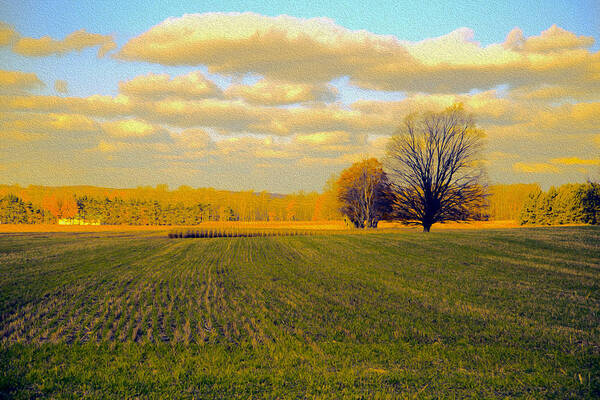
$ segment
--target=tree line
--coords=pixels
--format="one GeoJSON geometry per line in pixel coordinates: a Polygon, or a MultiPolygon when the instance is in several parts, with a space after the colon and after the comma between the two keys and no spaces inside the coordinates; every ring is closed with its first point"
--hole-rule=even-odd
{"type": "MultiPolygon", "coordinates": [[[[37,186],[26,188],[15,186],[0,186],[0,223],[55,223],[59,217],[74,218],[79,211],[70,217],[69,208],[80,201],[97,202],[108,204],[123,202],[144,203],[133,207],[149,209],[148,203],[158,202],[161,210],[202,205],[202,221],[212,221],[230,218],[241,221],[278,221],[293,220],[302,221],[341,220],[343,217],[340,211],[342,207],[337,197],[339,174],[329,179],[322,193],[295,194],[273,198],[277,195],[256,193],[250,195],[224,191],[220,198],[201,197],[204,201],[197,200],[199,196],[188,196],[180,193],[180,189],[173,191],[166,191],[169,197],[162,195],[166,192],[153,188],[116,190],[96,187],[79,188],[75,187],[60,188],[37,186]],[[59,203],[62,198],[65,205],[59,203]]],[[[531,192],[542,189],[536,184],[490,185],[487,213],[490,220],[518,220],[521,207],[531,192]]],[[[97,211],[113,207],[90,205],[91,212],[86,212],[84,218],[95,220],[105,220],[100,218],[97,211]]],[[[219,191],[209,188],[189,189],[190,193],[208,191],[218,193],[219,191]]],[[[377,219],[386,219],[381,214],[377,219]]]]}
{"type": "MultiPolygon", "coordinates": [[[[189,224],[205,221],[301,221],[317,219],[330,220],[341,219],[340,214],[330,207],[330,193],[298,193],[283,195],[252,191],[234,192],[205,188],[194,189],[186,186],[171,191],[164,185],[131,189],[113,189],[87,186],[57,187],[32,186],[25,188],[17,186],[0,185],[0,198],[14,197],[27,204],[33,209],[43,210],[47,216],[45,223],[55,223],[60,219],[84,219],[88,221],[99,221],[106,224],[146,224],[150,225],[189,224]]],[[[26,223],[25,212],[18,210],[7,202],[1,204],[3,214],[8,215],[0,219],[1,223],[26,223]]],[[[27,223],[42,223],[37,221],[27,223]]]]}
{"type": "Polygon", "coordinates": [[[47,210],[42,209],[35,206],[31,202],[27,202],[12,194],[8,194],[1,198],[0,199],[0,223],[5,224],[45,224],[55,222],[54,216],[47,210]]]}
{"type": "Polygon", "coordinates": [[[600,224],[600,183],[589,182],[585,184],[567,184],[563,185],[558,188],[552,187],[545,193],[538,189],[529,194],[521,210],[519,217],[519,223],[522,225],[550,225],[579,223],[596,224],[600,224]]]}
{"type": "MultiPolygon", "coordinates": [[[[11,187],[13,191],[0,197],[0,224],[54,224],[60,219],[78,218],[88,222],[98,222],[102,224],[159,225],[193,225],[208,221],[245,221],[239,211],[224,205],[189,201],[169,202],[145,199],[82,195],[56,192],[55,188],[48,188],[38,206],[12,193],[28,193],[11,187]]],[[[568,184],[556,189],[556,195],[550,190],[551,202],[545,199],[546,195],[537,184],[511,184],[507,185],[493,185],[489,187],[490,194],[486,199],[487,206],[483,208],[480,219],[501,220],[514,220],[524,224],[546,224],[591,223],[589,207],[584,208],[584,204],[590,204],[589,184],[568,184]]],[[[343,218],[341,211],[347,212],[338,199],[339,185],[349,179],[362,163],[357,163],[354,168],[349,168],[344,178],[340,179],[342,175],[332,177],[321,194],[304,199],[304,212],[295,214],[296,207],[285,207],[281,213],[297,220],[339,220],[343,218]]],[[[390,197],[377,199],[375,208],[365,208],[350,218],[346,217],[351,225],[361,220],[373,228],[379,220],[392,219],[390,197]]],[[[382,165],[376,160],[371,160],[368,164],[377,169],[382,165]]],[[[257,216],[276,215],[270,208],[257,216]]],[[[357,192],[348,191],[342,196],[356,196],[357,192]]],[[[600,219],[600,215],[596,214],[596,224],[600,219]]],[[[258,218],[254,221],[269,221],[258,218]]],[[[252,209],[246,204],[244,209],[252,209]]]]}
{"type": "Polygon", "coordinates": [[[192,205],[186,205],[182,203],[170,204],[162,204],[156,200],[151,201],[113,199],[96,199],[85,196],[77,199],[78,211],[77,216],[87,221],[96,221],[102,224],[113,225],[196,225],[203,222],[216,220],[225,221],[233,220],[235,216],[232,209],[228,208],[216,210],[208,204],[199,203],[192,205]]]}
{"type": "Polygon", "coordinates": [[[93,223],[111,225],[194,225],[209,221],[232,221],[240,219],[230,207],[214,207],[209,204],[198,203],[191,205],[186,205],[181,202],[174,204],[162,204],[157,201],[112,198],[97,199],[86,196],[79,197],[71,196],[58,197],[53,195],[44,199],[43,204],[45,208],[37,208],[31,202],[26,202],[14,195],[10,194],[0,199],[0,223],[13,224],[56,223],[61,220],[70,223],[93,223]]]}

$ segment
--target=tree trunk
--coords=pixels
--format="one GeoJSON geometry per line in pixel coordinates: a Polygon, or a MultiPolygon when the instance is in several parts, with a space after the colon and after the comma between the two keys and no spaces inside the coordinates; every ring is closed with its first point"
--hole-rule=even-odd
{"type": "Polygon", "coordinates": [[[432,223],[423,223],[423,232],[430,232],[431,224],[432,223]]]}

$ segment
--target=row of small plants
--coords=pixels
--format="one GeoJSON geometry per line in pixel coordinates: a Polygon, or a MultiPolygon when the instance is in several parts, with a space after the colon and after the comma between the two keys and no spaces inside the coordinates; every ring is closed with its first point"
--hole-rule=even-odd
{"type": "Polygon", "coordinates": [[[292,229],[260,229],[238,228],[204,228],[200,229],[175,229],[168,232],[168,238],[206,238],[229,237],[259,237],[282,236],[316,235],[320,231],[306,229],[302,230],[292,229]]]}

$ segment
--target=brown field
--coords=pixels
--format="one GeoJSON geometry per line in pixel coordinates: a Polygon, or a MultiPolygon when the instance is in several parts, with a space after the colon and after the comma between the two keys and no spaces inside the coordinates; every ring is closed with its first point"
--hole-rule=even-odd
{"type": "MultiPolygon", "coordinates": [[[[348,229],[343,221],[273,221],[241,222],[233,221],[231,222],[209,222],[196,226],[170,226],[148,225],[137,226],[131,225],[77,225],[37,224],[0,224],[0,233],[37,232],[88,232],[141,231],[165,231],[173,229],[200,228],[220,228],[225,229],[230,228],[253,229],[280,229],[343,230],[348,229]]],[[[482,221],[462,223],[456,222],[434,225],[431,230],[464,229],[495,229],[520,227],[516,221],[509,220],[505,221],[482,221]]],[[[385,229],[420,230],[420,227],[410,227],[397,222],[389,222],[383,221],[379,223],[378,229],[385,229]]]]}

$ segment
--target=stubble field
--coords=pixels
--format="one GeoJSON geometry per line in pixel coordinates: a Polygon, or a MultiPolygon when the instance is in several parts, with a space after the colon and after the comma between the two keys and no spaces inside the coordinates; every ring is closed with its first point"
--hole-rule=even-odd
{"type": "Polygon", "coordinates": [[[600,395],[600,230],[596,226],[431,232],[399,231],[388,233],[186,239],[172,239],[156,231],[20,233],[0,234],[0,397],[13,398],[469,398],[593,398],[600,395]]]}

